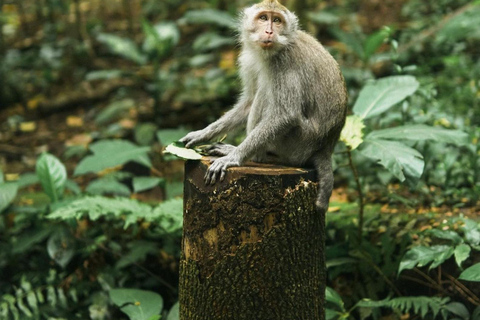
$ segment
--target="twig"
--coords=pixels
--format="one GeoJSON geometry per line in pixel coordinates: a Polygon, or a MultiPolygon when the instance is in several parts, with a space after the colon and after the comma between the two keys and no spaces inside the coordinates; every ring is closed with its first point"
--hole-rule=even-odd
{"type": "Polygon", "coordinates": [[[424,41],[442,29],[448,22],[454,18],[476,6],[477,4],[473,3],[469,3],[461,7],[455,11],[451,13],[446,15],[442,20],[435,25],[428,29],[422,32],[417,36],[404,45],[399,47],[397,53],[402,53],[408,50],[413,46],[424,41]]]}
{"type": "Polygon", "coordinates": [[[348,157],[349,161],[349,165],[353,172],[356,184],[357,192],[358,190],[359,204],[359,229],[358,231],[359,241],[361,241],[364,222],[364,197],[361,184],[359,178],[358,172],[355,165],[353,161],[352,154],[350,146],[347,150],[348,157]]]}

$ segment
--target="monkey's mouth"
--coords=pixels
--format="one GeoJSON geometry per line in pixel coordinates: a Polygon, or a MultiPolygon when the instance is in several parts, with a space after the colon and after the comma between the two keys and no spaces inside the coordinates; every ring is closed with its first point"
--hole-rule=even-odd
{"type": "Polygon", "coordinates": [[[260,42],[260,46],[263,48],[268,48],[273,46],[274,44],[275,43],[271,40],[264,40],[260,42]]]}

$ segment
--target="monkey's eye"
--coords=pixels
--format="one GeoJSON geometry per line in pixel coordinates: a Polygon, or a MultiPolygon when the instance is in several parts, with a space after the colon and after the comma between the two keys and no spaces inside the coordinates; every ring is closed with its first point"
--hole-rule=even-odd
{"type": "Polygon", "coordinates": [[[262,15],[258,18],[263,21],[267,21],[268,19],[266,15],[262,15]]]}
{"type": "Polygon", "coordinates": [[[273,22],[277,23],[281,23],[282,21],[279,17],[275,17],[273,21],[273,22]]]}

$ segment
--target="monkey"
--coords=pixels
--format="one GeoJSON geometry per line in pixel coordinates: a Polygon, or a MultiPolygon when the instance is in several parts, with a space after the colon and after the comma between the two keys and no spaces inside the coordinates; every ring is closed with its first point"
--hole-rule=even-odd
{"type": "Polygon", "coordinates": [[[210,163],[205,176],[205,183],[209,185],[224,180],[227,168],[244,164],[247,160],[298,167],[313,167],[317,170],[319,190],[316,205],[319,210],[326,212],[333,187],[332,154],[345,122],[348,98],[344,79],[337,62],[318,40],[300,29],[298,19],[294,13],[290,11],[276,0],[266,0],[245,9],[240,16],[240,29],[239,38],[241,45],[238,61],[240,76],[243,88],[235,105],[219,119],[201,130],[191,132],[179,140],[189,148],[242,127],[246,127],[246,138],[237,146],[220,143],[213,144],[207,151],[208,155],[219,156],[210,163]]]}

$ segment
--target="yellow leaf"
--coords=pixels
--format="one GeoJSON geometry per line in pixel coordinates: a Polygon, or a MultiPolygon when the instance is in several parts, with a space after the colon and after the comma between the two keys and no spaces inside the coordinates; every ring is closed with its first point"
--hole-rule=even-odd
{"type": "Polygon", "coordinates": [[[19,178],[19,174],[17,173],[13,173],[15,174],[5,174],[5,180],[8,181],[17,181],[19,178]]]}
{"type": "Polygon", "coordinates": [[[34,122],[23,122],[21,123],[20,124],[20,131],[25,132],[31,132],[35,131],[36,127],[36,123],[34,122]]]}
{"type": "Polygon", "coordinates": [[[83,120],[81,117],[75,116],[68,116],[66,120],[67,124],[67,126],[72,127],[82,127],[84,124],[83,120]]]}
{"type": "Polygon", "coordinates": [[[357,148],[363,141],[363,133],[362,131],[365,126],[362,119],[359,116],[353,115],[347,117],[345,125],[341,133],[340,141],[342,141],[353,150],[357,148]]]}

